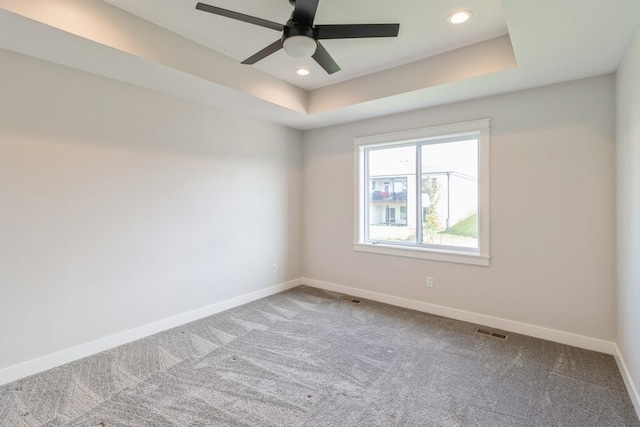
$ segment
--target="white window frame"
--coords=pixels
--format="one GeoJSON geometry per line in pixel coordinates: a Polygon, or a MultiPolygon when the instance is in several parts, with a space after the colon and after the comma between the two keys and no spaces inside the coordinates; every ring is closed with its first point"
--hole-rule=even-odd
{"type": "Polygon", "coordinates": [[[354,138],[354,168],[355,174],[354,239],[353,250],[358,251],[379,254],[488,266],[490,261],[489,247],[489,238],[490,234],[489,225],[489,156],[490,118],[385,134],[354,138]],[[366,198],[364,153],[366,148],[378,146],[390,146],[407,144],[459,136],[472,135],[478,137],[478,251],[471,252],[462,250],[448,249],[443,249],[386,242],[365,242],[365,208],[366,198]]]}

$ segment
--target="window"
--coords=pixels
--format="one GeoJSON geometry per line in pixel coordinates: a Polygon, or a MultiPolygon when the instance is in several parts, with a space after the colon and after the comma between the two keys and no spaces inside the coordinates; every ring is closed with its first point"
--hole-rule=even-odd
{"type": "Polygon", "coordinates": [[[488,185],[489,119],[354,139],[354,144],[357,168],[357,184],[355,250],[394,255],[485,265],[489,265],[489,214],[488,185]]]}

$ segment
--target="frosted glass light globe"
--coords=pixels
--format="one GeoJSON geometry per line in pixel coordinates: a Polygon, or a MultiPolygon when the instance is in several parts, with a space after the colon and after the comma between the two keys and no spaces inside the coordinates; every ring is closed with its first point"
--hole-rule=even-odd
{"type": "Polygon", "coordinates": [[[312,38],[307,36],[301,35],[296,35],[288,37],[284,40],[283,44],[283,48],[287,54],[292,57],[297,58],[311,57],[315,53],[317,46],[316,41],[312,38]]]}

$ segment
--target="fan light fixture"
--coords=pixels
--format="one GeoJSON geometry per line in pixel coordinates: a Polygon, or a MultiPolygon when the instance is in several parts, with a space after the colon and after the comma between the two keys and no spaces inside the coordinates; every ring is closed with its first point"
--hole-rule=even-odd
{"type": "Polygon", "coordinates": [[[315,53],[317,46],[317,42],[313,38],[303,35],[294,35],[286,38],[283,42],[283,48],[287,54],[292,57],[297,58],[311,57],[315,53]]]}
{"type": "Polygon", "coordinates": [[[196,5],[196,9],[206,12],[270,29],[281,33],[281,37],[253,55],[243,61],[242,64],[252,65],[283,48],[286,54],[295,58],[311,58],[328,74],[332,74],[341,70],[339,66],[318,40],[372,38],[385,37],[397,37],[400,25],[396,23],[366,24],[342,24],[316,25],[314,22],[319,0],[289,0],[294,9],[286,25],[199,2],[196,5]]]}
{"type": "Polygon", "coordinates": [[[467,10],[461,10],[453,13],[447,18],[447,21],[453,24],[459,24],[467,21],[472,16],[472,12],[467,10]]]}

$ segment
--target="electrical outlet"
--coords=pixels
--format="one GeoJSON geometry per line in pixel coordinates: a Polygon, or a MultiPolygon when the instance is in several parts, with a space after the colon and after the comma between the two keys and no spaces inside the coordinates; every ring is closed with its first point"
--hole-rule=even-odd
{"type": "Polygon", "coordinates": [[[426,284],[427,288],[433,288],[434,286],[434,281],[432,276],[427,276],[427,279],[426,284]]]}
{"type": "Polygon", "coordinates": [[[273,264],[272,265],[272,272],[275,273],[278,271],[278,265],[279,264],[275,263],[273,264]]]}

